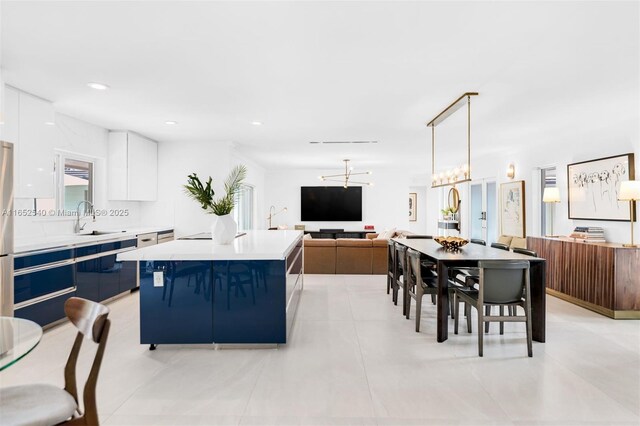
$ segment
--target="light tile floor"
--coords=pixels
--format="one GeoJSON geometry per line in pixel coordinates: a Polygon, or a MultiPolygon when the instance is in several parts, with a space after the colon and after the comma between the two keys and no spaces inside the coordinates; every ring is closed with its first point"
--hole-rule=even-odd
{"type": "MultiPolygon", "coordinates": [[[[547,297],[547,344],[534,343],[534,358],[526,357],[524,324],[505,324],[505,334],[501,337],[495,324],[485,340],[484,358],[477,357],[477,336],[462,327],[460,335],[454,335],[451,321],[449,341],[438,345],[435,338],[435,307],[425,298],[421,333],[414,333],[414,322],[403,319],[400,306],[394,306],[386,293],[384,276],[307,275],[296,324],[288,344],[276,350],[213,350],[209,348],[162,346],[152,352],[139,342],[137,293],[111,303],[112,330],[98,384],[99,407],[103,425],[324,425],[520,424],[640,424],[640,321],[615,321],[551,297],[547,297]]],[[[40,345],[21,362],[0,373],[0,386],[46,381],[61,386],[63,367],[74,339],[75,330],[68,323],[46,332],[40,345]]],[[[80,363],[82,381],[94,354],[87,350],[80,363]]]]}

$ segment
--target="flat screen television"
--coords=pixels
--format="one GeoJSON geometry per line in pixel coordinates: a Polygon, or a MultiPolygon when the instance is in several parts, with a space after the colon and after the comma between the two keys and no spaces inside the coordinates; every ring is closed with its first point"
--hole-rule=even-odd
{"type": "Polygon", "coordinates": [[[351,187],[345,188],[340,186],[338,187],[301,187],[301,221],[362,221],[362,187],[351,187]]]}

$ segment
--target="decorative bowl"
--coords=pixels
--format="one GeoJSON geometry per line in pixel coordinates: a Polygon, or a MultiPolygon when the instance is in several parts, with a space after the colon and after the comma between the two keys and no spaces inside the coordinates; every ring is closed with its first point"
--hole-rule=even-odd
{"type": "Polygon", "coordinates": [[[447,251],[458,251],[462,247],[468,243],[468,240],[458,237],[435,237],[434,240],[438,243],[447,251]]]}

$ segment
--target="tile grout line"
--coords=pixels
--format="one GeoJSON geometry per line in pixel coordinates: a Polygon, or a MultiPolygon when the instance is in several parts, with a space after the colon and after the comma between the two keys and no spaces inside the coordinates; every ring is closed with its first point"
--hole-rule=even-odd
{"type": "MultiPolygon", "coordinates": [[[[238,419],[237,425],[241,425],[243,417],[248,417],[247,412],[248,408],[258,383],[265,369],[269,359],[266,359],[263,363],[258,374],[257,375],[247,399],[247,401],[243,410],[238,419]]],[[[268,358],[272,358],[270,353],[268,358]]],[[[277,347],[275,350],[279,350],[277,347]]]]}
{"type": "Polygon", "coordinates": [[[356,334],[356,339],[357,343],[363,370],[366,382],[371,405],[372,413],[372,418],[377,425],[378,423],[378,419],[375,410],[375,406],[373,396],[366,366],[362,349],[360,342],[360,334],[359,336],[356,320],[353,313],[351,293],[347,289],[347,296],[349,304],[349,309],[351,313],[354,330],[356,334]]]}

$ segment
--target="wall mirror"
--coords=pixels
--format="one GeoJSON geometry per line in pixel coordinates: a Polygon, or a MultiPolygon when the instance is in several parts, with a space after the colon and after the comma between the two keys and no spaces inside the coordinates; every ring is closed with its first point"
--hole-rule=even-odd
{"type": "Polygon", "coordinates": [[[460,199],[459,191],[454,187],[453,187],[449,190],[448,195],[448,207],[453,213],[457,213],[459,209],[460,199]]]}

